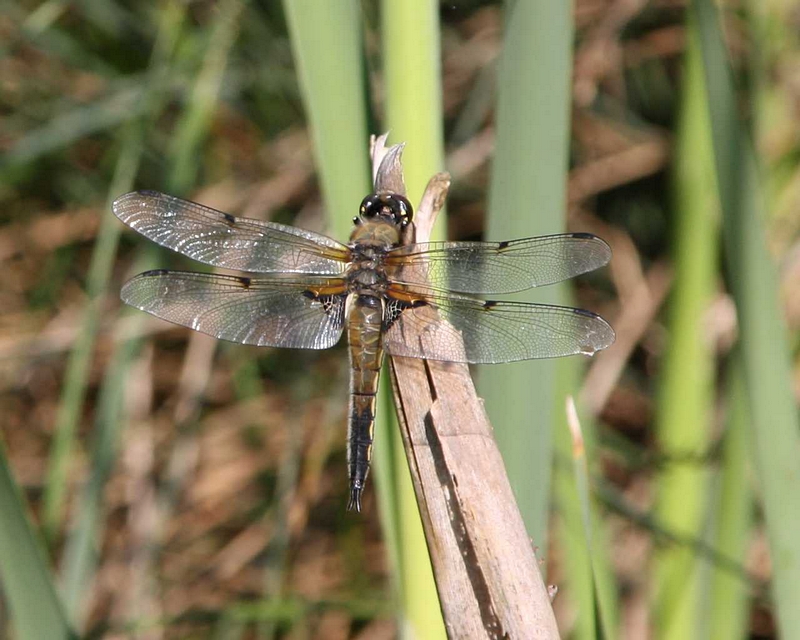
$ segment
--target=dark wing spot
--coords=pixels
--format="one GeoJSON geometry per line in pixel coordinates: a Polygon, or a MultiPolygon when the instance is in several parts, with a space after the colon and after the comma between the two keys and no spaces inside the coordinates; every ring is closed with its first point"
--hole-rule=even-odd
{"type": "Polygon", "coordinates": [[[137,194],[154,197],[160,196],[163,195],[159,192],[154,190],[140,190],[136,192],[137,194]]]}
{"type": "Polygon", "coordinates": [[[141,276],[146,277],[152,277],[161,276],[165,275],[169,273],[169,271],[165,269],[155,269],[153,270],[149,270],[142,273],[141,276]]]}
{"type": "Polygon", "coordinates": [[[592,318],[598,318],[601,317],[597,314],[587,310],[576,308],[574,308],[573,311],[576,314],[592,318]]]}
{"type": "Polygon", "coordinates": [[[226,213],[222,213],[223,217],[226,224],[230,226],[234,226],[236,223],[236,219],[233,215],[226,213]]]}
{"type": "Polygon", "coordinates": [[[321,297],[321,301],[324,311],[329,315],[333,313],[338,314],[343,313],[344,306],[341,302],[341,296],[335,295],[321,297]]]}
{"type": "Polygon", "coordinates": [[[496,301],[489,300],[484,302],[483,307],[485,310],[489,310],[497,306],[498,302],[496,301]]]}
{"type": "Polygon", "coordinates": [[[507,248],[510,244],[510,241],[501,241],[498,245],[498,250],[503,250],[507,248]]]}
{"type": "Polygon", "coordinates": [[[406,309],[414,307],[414,304],[391,297],[387,297],[385,300],[385,305],[383,321],[383,329],[388,330],[406,309]]]}
{"type": "Polygon", "coordinates": [[[428,306],[428,302],[426,300],[422,299],[415,299],[410,305],[411,307],[416,308],[427,306],[428,306]]]}
{"type": "Polygon", "coordinates": [[[326,314],[333,316],[339,322],[344,311],[343,295],[321,295],[311,290],[304,290],[301,295],[308,299],[317,302],[321,304],[326,314]]]}
{"type": "Polygon", "coordinates": [[[249,288],[251,285],[251,278],[242,276],[243,277],[238,277],[237,280],[243,288],[249,288]]]}
{"type": "Polygon", "coordinates": [[[593,239],[597,237],[594,234],[585,232],[576,232],[572,234],[572,237],[578,239],[593,239]]]}

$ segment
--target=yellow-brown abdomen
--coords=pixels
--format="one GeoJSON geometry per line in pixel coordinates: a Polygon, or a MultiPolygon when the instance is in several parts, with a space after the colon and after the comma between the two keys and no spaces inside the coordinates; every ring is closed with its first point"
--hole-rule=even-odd
{"type": "Polygon", "coordinates": [[[356,294],[348,316],[348,331],[351,372],[350,405],[348,431],[348,469],[350,481],[350,500],[347,508],[359,511],[361,507],[360,498],[369,469],[371,457],[375,416],[375,405],[380,371],[383,359],[382,334],[383,303],[379,297],[367,294],[356,294]]]}

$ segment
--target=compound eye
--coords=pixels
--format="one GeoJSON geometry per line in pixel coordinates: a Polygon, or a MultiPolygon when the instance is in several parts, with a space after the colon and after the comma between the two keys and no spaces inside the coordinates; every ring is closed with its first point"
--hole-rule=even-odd
{"type": "Polygon", "coordinates": [[[360,208],[360,216],[363,218],[373,218],[378,215],[381,209],[381,204],[377,199],[375,194],[368,196],[362,201],[360,208]]]}
{"type": "Polygon", "coordinates": [[[392,194],[392,210],[397,222],[400,223],[407,224],[412,219],[413,213],[413,209],[409,201],[404,196],[397,194],[392,194]]]}

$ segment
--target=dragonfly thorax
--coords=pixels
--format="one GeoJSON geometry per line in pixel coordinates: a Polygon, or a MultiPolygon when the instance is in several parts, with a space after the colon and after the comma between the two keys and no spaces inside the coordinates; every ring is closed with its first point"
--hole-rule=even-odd
{"type": "Polygon", "coordinates": [[[382,294],[385,290],[388,282],[383,262],[386,250],[382,247],[373,245],[353,244],[352,249],[352,261],[348,266],[345,278],[348,284],[348,291],[356,293],[366,292],[376,294],[382,294]]]}
{"type": "Polygon", "coordinates": [[[372,293],[382,293],[386,288],[387,280],[385,274],[379,271],[371,269],[357,269],[348,274],[347,280],[349,285],[349,290],[357,292],[364,291],[368,291],[372,293]]]}
{"type": "Polygon", "coordinates": [[[384,217],[377,216],[363,221],[355,227],[351,235],[351,260],[347,268],[345,277],[350,293],[363,293],[382,294],[386,289],[388,282],[384,266],[384,262],[387,251],[400,244],[400,227],[384,217]]]}

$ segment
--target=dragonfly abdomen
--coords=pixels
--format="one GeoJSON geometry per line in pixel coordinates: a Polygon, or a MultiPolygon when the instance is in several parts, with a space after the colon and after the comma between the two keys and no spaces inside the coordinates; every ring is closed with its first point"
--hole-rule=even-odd
{"type": "Polygon", "coordinates": [[[379,297],[368,294],[356,294],[348,316],[348,333],[351,370],[350,407],[348,429],[348,468],[350,483],[350,498],[347,509],[361,510],[361,495],[369,471],[374,431],[376,397],[380,372],[384,353],[382,345],[382,327],[383,305],[379,297]]]}

